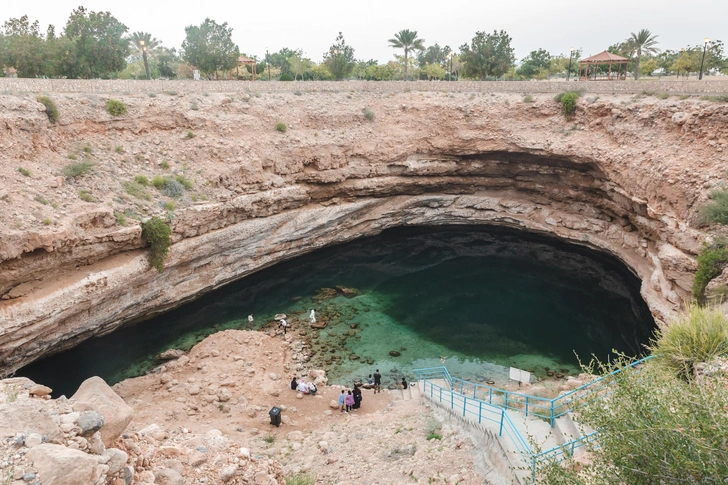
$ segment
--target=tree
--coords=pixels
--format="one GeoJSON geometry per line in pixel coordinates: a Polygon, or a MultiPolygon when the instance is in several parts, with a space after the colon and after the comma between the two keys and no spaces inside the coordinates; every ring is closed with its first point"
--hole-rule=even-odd
{"type": "Polygon", "coordinates": [[[11,18],[3,24],[4,34],[4,46],[0,60],[0,65],[16,68],[18,77],[36,77],[47,73],[49,65],[49,57],[45,41],[41,35],[39,21],[30,22],[27,15],[17,18],[11,18]]]}
{"type": "Polygon", "coordinates": [[[133,33],[129,36],[129,40],[133,48],[141,54],[143,51],[141,42],[143,41],[147,51],[151,54],[153,50],[161,46],[162,42],[157,39],[152,37],[150,33],[138,31],[133,33]]]}
{"type": "Polygon", "coordinates": [[[654,35],[647,29],[642,29],[637,34],[631,33],[630,37],[625,41],[624,45],[625,49],[633,55],[635,59],[634,74],[635,80],[639,80],[640,67],[640,63],[642,55],[652,55],[656,54],[661,50],[656,47],[658,43],[656,39],[658,36],[654,35]]]}
{"type": "Polygon", "coordinates": [[[321,63],[316,65],[311,68],[311,73],[314,80],[327,80],[331,79],[332,75],[325,63],[321,63]]]}
{"type": "Polygon", "coordinates": [[[64,36],[73,43],[73,52],[68,52],[74,59],[74,63],[65,63],[66,67],[72,69],[64,73],[69,77],[95,78],[99,77],[106,78],[125,68],[126,64],[125,60],[129,53],[129,42],[123,35],[129,30],[124,24],[120,22],[108,12],[100,12],[88,11],[83,6],[72,11],[64,30],[64,36]]]}
{"type": "Polygon", "coordinates": [[[449,68],[447,55],[451,52],[451,48],[448,46],[440,47],[437,43],[419,52],[417,58],[420,68],[424,68],[426,64],[438,64],[447,69],[449,68]]]}
{"type": "Polygon", "coordinates": [[[417,31],[411,31],[408,29],[404,29],[397,33],[396,33],[394,38],[389,39],[390,47],[402,49],[404,50],[404,80],[408,80],[408,59],[410,51],[424,51],[424,39],[417,38],[417,31]]]}
{"type": "Polygon", "coordinates": [[[697,72],[699,69],[699,62],[697,58],[694,54],[689,51],[684,51],[675,60],[671,67],[671,70],[678,73],[683,72],[687,78],[691,72],[697,72]]]}
{"type": "Polygon", "coordinates": [[[154,61],[161,77],[172,79],[177,77],[178,71],[180,64],[180,59],[175,48],[158,47],[154,53],[154,61]]]}
{"type": "Polygon", "coordinates": [[[332,76],[337,80],[341,80],[348,77],[356,64],[354,56],[354,49],[350,46],[346,45],[342,32],[339,32],[334,43],[324,55],[324,62],[332,76]]]}
{"type": "Polygon", "coordinates": [[[305,73],[312,67],[312,63],[310,59],[304,58],[301,57],[301,54],[297,53],[288,58],[288,62],[290,67],[290,71],[294,74],[294,79],[295,81],[300,74],[302,80],[305,73]]]}
{"type": "Polygon", "coordinates": [[[424,72],[427,76],[428,80],[437,79],[443,79],[446,74],[445,68],[438,63],[432,64],[427,63],[423,69],[424,72]]]}
{"type": "Polygon", "coordinates": [[[650,58],[641,63],[640,69],[646,76],[651,76],[653,72],[657,70],[659,66],[655,58],[650,58]]]}
{"type": "Polygon", "coordinates": [[[551,66],[552,57],[549,52],[543,49],[539,49],[531,52],[527,57],[522,59],[521,64],[517,71],[517,74],[526,78],[529,79],[536,77],[540,72],[544,71],[548,72],[551,66]]]}
{"type": "Polygon", "coordinates": [[[460,62],[464,64],[463,69],[465,76],[485,80],[489,76],[499,77],[507,72],[515,62],[514,50],[511,46],[511,38],[504,30],[498,31],[494,30],[492,34],[486,34],[482,32],[477,32],[470,45],[465,44],[460,47],[460,62]]]}
{"type": "Polygon", "coordinates": [[[236,66],[239,53],[238,46],[234,44],[231,37],[233,28],[228,27],[227,22],[219,24],[207,17],[204,22],[198,26],[191,25],[185,28],[186,37],[182,44],[182,60],[196,67],[211,80],[213,73],[217,79],[219,70],[229,70],[236,66]]]}

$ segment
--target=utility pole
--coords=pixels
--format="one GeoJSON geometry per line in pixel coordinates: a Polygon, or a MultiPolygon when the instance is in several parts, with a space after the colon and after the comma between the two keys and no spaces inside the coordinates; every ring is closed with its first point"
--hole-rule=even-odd
{"type": "Polygon", "coordinates": [[[570,72],[572,64],[572,60],[574,49],[573,47],[569,49],[570,55],[569,63],[567,71],[567,77],[566,81],[568,82],[570,79],[570,72]]]}
{"type": "Polygon", "coordinates": [[[700,71],[698,80],[702,80],[703,74],[703,67],[707,49],[707,45],[709,42],[709,38],[705,38],[704,41],[704,49],[701,61],[700,71]]]}

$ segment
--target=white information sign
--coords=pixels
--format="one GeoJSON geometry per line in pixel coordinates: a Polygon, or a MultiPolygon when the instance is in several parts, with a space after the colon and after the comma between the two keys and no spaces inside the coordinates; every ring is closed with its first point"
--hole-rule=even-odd
{"type": "Polygon", "coordinates": [[[198,70],[194,70],[193,74],[193,78],[195,81],[199,81],[200,79],[200,71],[198,70]]]}
{"type": "Polygon", "coordinates": [[[517,381],[521,383],[530,383],[530,373],[526,371],[516,368],[510,366],[509,375],[509,379],[517,381]]]}

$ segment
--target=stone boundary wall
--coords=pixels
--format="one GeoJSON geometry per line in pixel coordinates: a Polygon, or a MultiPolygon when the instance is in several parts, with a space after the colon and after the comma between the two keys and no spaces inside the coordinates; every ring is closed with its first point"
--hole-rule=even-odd
{"type": "Polygon", "coordinates": [[[643,92],[695,95],[716,94],[728,94],[728,79],[717,81],[584,81],[580,82],[512,81],[460,81],[456,82],[436,81],[339,81],[294,81],[290,82],[242,81],[140,80],[76,80],[52,79],[0,78],[0,94],[9,94],[15,92],[52,93],[143,93],[173,91],[184,93],[216,92],[221,93],[250,92],[326,92],[349,91],[390,93],[395,92],[473,92],[496,93],[556,93],[577,89],[596,94],[635,94],[643,92]]]}

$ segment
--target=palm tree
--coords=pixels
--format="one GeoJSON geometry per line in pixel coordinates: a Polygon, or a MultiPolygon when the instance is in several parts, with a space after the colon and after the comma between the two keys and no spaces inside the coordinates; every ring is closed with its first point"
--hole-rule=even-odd
{"type": "Polygon", "coordinates": [[[143,51],[141,41],[143,41],[146,48],[149,53],[155,48],[160,46],[163,43],[157,39],[152,37],[150,33],[138,31],[131,34],[128,39],[132,44],[140,53],[143,51]]]}
{"type": "Polygon", "coordinates": [[[656,39],[658,36],[653,34],[647,29],[642,29],[636,34],[631,32],[631,36],[627,39],[626,43],[630,51],[635,57],[635,80],[639,80],[639,70],[641,57],[643,54],[650,55],[658,53],[661,50],[656,47],[658,43],[656,39]]]}
{"type": "Polygon", "coordinates": [[[408,28],[395,34],[395,38],[389,39],[390,47],[404,49],[404,79],[408,80],[408,56],[410,51],[417,50],[424,50],[424,39],[417,39],[417,31],[410,31],[408,28]]]}

